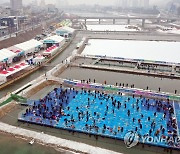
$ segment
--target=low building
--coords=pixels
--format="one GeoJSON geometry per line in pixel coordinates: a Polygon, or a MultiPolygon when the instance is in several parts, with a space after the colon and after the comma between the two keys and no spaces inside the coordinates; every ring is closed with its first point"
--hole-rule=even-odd
{"type": "Polygon", "coordinates": [[[8,35],[8,27],[6,26],[0,26],[0,37],[3,36],[8,35]]]}
{"type": "Polygon", "coordinates": [[[17,62],[21,60],[21,59],[24,55],[25,54],[23,50],[22,52],[22,49],[20,49],[14,46],[12,46],[8,48],[7,49],[15,53],[17,55],[13,58],[13,62],[17,62]]]}
{"type": "Polygon", "coordinates": [[[45,48],[48,48],[54,45],[56,45],[58,47],[62,46],[65,42],[65,39],[63,37],[56,35],[52,35],[54,36],[51,36],[43,40],[43,44],[45,45],[45,48]]]}
{"type": "Polygon", "coordinates": [[[21,51],[25,53],[25,55],[31,54],[37,51],[37,50],[41,50],[40,49],[43,45],[43,43],[34,39],[27,41],[13,46],[15,46],[15,47],[20,49],[21,51]]]}
{"type": "Polygon", "coordinates": [[[67,26],[63,27],[61,27],[56,30],[56,35],[64,37],[71,37],[75,31],[76,30],[67,26]]]}
{"type": "Polygon", "coordinates": [[[12,59],[17,55],[15,53],[7,49],[1,49],[0,52],[0,62],[3,62],[7,64],[12,63],[12,59]]]}
{"type": "Polygon", "coordinates": [[[7,26],[9,31],[9,33],[11,33],[15,31],[17,27],[16,26],[14,21],[15,17],[13,15],[12,17],[8,17],[0,18],[0,26],[7,26]]]}

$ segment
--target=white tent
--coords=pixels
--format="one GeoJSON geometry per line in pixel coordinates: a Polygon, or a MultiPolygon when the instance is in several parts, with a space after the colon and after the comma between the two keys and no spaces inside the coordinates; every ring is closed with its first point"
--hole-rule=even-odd
{"type": "Polygon", "coordinates": [[[6,76],[4,76],[0,74],[0,85],[6,82],[7,80],[6,76]]]}
{"type": "Polygon", "coordinates": [[[66,26],[64,27],[62,27],[62,29],[68,31],[66,32],[72,33],[76,30],[70,27],[66,26]]]}
{"type": "Polygon", "coordinates": [[[40,55],[39,55],[33,59],[34,63],[36,64],[41,63],[45,61],[45,57],[44,57],[40,55]]]}
{"type": "Polygon", "coordinates": [[[71,36],[74,32],[76,30],[67,26],[63,26],[65,27],[61,27],[56,30],[56,34],[62,36],[64,36],[65,34],[69,34],[67,35],[71,34],[71,36]]]}
{"type": "Polygon", "coordinates": [[[15,47],[16,47],[23,50],[25,53],[25,54],[34,52],[36,49],[36,48],[44,46],[43,45],[43,43],[34,39],[28,41],[15,45],[15,47]]]}
{"type": "Polygon", "coordinates": [[[64,37],[58,36],[59,35],[54,35],[49,37],[45,39],[44,38],[44,43],[48,43],[57,44],[57,42],[60,46],[60,44],[64,44],[65,40],[64,37]]]}
{"type": "Polygon", "coordinates": [[[1,71],[0,74],[0,78],[4,78],[3,79],[6,77],[7,79],[7,77],[16,73],[20,71],[29,67],[31,66],[25,63],[26,62],[21,62],[21,63],[14,65],[16,66],[11,67],[6,70],[1,71]]]}
{"type": "Polygon", "coordinates": [[[25,53],[21,50],[23,49],[20,49],[14,46],[10,46],[12,47],[6,48],[16,54],[17,56],[22,55],[25,53]]]}
{"type": "Polygon", "coordinates": [[[17,55],[11,51],[10,51],[7,49],[1,49],[0,52],[0,61],[8,61],[10,64],[12,61],[12,59],[17,55]]]}
{"type": "Polygon", "coordinates": [[[58,51],[58,47],[54,45],[50,47],[42,53],[44,54],[42,55],[47,56],[51,56],[57,53],[58,51]]]}
{"type": "Polygon", "coordinates": [[[65,27],[61,27],[56,30],[57,31],[66,31],[68,33],[74,33],[75,29],[72,28],[67,26],[63,26],[65,27]]]}

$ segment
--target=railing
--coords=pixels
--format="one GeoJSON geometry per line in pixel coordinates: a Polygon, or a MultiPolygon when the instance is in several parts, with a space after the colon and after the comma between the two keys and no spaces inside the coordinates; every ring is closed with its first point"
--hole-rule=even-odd
{"type": "Polygon", "coordinates": [[[76,80],[77,81],[72,80],[68,80],[64,79],[64,83],[72,86],[79,87],[96,89],[98,90],[111,91],[125,93],[133,95],[135,95],[147,97],[154,97],[162,99],[167,99],[175,101],[180,101],[180,96],[171,94],[169,93],[158,93],[154,91],[143,90],[141,89],[120,87],[112,85],[105,85],[94,83],[81,83],[80,81],[76,80]]]}

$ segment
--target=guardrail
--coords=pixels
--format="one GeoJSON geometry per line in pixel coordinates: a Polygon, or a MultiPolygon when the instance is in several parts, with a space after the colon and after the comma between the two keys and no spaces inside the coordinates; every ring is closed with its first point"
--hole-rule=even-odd
{"type": "Polygon", "coordinates": [[[64,83],[72,86],[84,88],[90,88],[99,90],[110,91],[125,93],[133,95],[137,95],[147,97],[155,97],[163,99],[167,99],[175,101],[180,101],[180,96],[167,93],[158,93],[153,91],[152,93],[152,91],[148,91],[140,89],[136,89],[118,87],[113,85],[105,85],[94,83],[86,84],[88,83],[82,83],[78,81],[70,80],[68,80],[64,79],[64,83]]]}
{"type": "Polygon", "coordinates": [[[167,62],[163,61],[156,61],[141,59],[134,59],[119,57],[113,57],[109,56],[95,55],[86,55],[86,56],[98,58],[103,58],[117,60],[122,60],[127,61],[138,62],[149,63],[153,64],[151,63],[158,64],[162,64],[171,65],[172,66],[173,65],[180,66],[180,63],[167,62]]]}

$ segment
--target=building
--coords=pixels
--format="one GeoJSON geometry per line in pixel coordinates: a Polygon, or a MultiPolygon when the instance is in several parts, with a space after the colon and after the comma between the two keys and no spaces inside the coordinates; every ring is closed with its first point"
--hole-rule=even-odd
{"type": "Polygon", "coordinates": [[[23,8],[22,0],[10,0],[10,6],[13,11],[15,11],[19,10],[23,8]]]}
{"type": "Polygon", "coordinates": [[[13,27],[15,26],[14,19],[14,17],[3,17],[5,18],[1,18],[0,21],[0,26],[4,26],[13,27]]]}
{"type": "Polygon", "coordinates": [[[132,7],[136,8],[139,7],[139,0],[133,0],[132,3],[132,7]]]}
{"type": "Polygon", "coordinates": [[[46,48],[52,47],[54,45],[58,47],[62,46],[63,44],[64,46],[65,41],[64,37],[62,37],[57,35],[53,35],[43,40],[43,44],[44,44],[46,48]]]}
{"type": "Polygon", "coordinates": [[[0,26],[4,27],[3,28],[1,31],[2,36],[3,35],[7,34],[7,27],[8,29],[8,33],[12,33],[16,31],[17,29],[17,27],[15,23],[15,18],[17,17],[13,16],[8,16],[10,17],[6,17],[0,18],[0,26]]]}
{"type": "Polygon", "coordinates": [[[8,27],[6,26],[0,26],[0,37],[3,36],[7,35],[8,33],[8,27]]]}
{"type": "Polygon", "coordinates": [[[35,52],[40,49],[43,45],[43,43],[34,39],[31,39],[31,40],[18,44],[14,45],[14,46],[24,52],[25,55],[31,54],[35,52]]]}
{"type": "Polygon", "coordinates": [[[65,27],[61,27],[56,30],[56,35],[64,37],[71,37],[75,31],[74,29],[66,26],[65,27]]]}
{"type": "Polygon", "coordinates": [[[144,0],[139,0],[139,7],[144,7],[144,0]]]}
{"type": "Polygon", "coordinates": [[[56,0],[56,4],[58,8],[66,8],[68,5],[68,0],[56,0]]]}
{"type": "Polygon", "coordinates": [[[144,8],[149,8],[149,0],[144,0],[144,8]]]}
{"type": "Polygon", "coordinates": [[[139,0],[139,6],[145,8],[145,9],[149,8],[149,0],[139,0]]]}
{"type": "Polygon", "coordinates": [[[126,0],[122,0],[122,6],[123,8],[127,8],[128,6],[128,1],[126,0]]]}
{"type": "Polygon", "coordinates": [[[55,12],[56,10],[56,8],[54,4],[47,4],[47,7],[46,5],[48,12],[55,12]]]}
{"type": "Polygon", "coordinates": [[[7,17],[11,15],[11,9],[8,7],[0,7],[0,17],[7,17]]]}
{"type": "Polygon", "coordinates": [[[43,8],[46,6],[45,0],[41,0],[40,5],[39,3],[40,7],[44,7],[43,8]]]}
{"type": "Polygon", "coordinates": [[[33,0],[32,3],[32,5],[37,6],[38,6],[38,4],[37,0],[33,0]]]}

